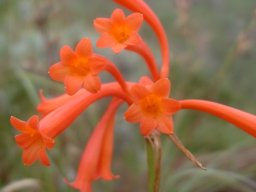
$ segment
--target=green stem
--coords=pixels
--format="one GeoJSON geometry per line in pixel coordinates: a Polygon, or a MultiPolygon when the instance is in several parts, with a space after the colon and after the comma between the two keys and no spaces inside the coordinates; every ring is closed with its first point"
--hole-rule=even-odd
{"type": "Polygon", "coordinates": [[[161,169],[161,161],[162,149],[160,137],[157,133],[155,134],[153,134],[145,139],[146,143],[147,156],[148,170],[148,191],[151,192],[159,192],[160,190],[161,169]]]}

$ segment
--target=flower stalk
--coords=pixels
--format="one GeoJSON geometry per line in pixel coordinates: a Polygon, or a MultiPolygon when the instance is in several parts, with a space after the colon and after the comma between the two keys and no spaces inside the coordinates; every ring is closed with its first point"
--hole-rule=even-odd
{"type": "Polygon", "coordinates": [[[160,190],[161,172],[161,168],[162,150],[162,146],[160,136],[158,133],[153,133],[152,135],[145,138],[146,146],[147,157],[148,169],[148,191],[151,192],[159,192],[160,190]]]}
{"type": "Polygon", "coordinates": [[[148,68],[150,72],[152,77],[155,81],[159,79],[160,77],[159,70],[158,72],[157,64],[153,55],[150,48],[147,45],[142,39],[143,38],[139,37],[140,40],[138,44],[134,45],[128,45],[126,49],[134,52],[142,56],[145,61],[148,68]]]}

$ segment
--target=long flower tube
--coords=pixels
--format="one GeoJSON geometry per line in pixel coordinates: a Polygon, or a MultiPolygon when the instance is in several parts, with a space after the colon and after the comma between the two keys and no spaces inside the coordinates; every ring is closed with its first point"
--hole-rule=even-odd
{"type": "Polygon", "coordinates": [[[161,78],[168,77],[169,73],[169,64],[170,60],[169,45],[167,36],[163,27],[161,23],[156,15],[148,5],[142,0],[113,0],[114,2],[123,6],[135,12],[139,12],[142,13],[145,19],[152,28],[155,33],[156,33],[156,37],[158,38],[161,48],[162,60],[161,73],[161,78]]]}
{"type": "Polygon", "coordinates": [[[62,133],[86,108],[96,101],[104,97],[113,96],[121,99],[129,104],[131,103],[131,101],[129,97],[119,88],[117,83],[112,83],[108,84],[105,84],[99,92],[94,94],[90,94],[89,97],[87,92],[84,92],[84,94],[75,95],[70,101],[66,103],[62,106],[51,112],[40,121],[39,128],[40,132],[41,132],[50,137],[53,138],[62,133]]]}
{"type": "Polygon", "coordinates": [[[208,113],[218,117],[227,121],[240,128],[244,131],[253,136],[256,137],[256,116],[246,112],[227,106],[221,104],[208,101],[200,100],[183,100],[179,101],[180,105],[181,105],[181,109],[189,109],[196,110],[208,113]]]}
{"type": "Polygon", "coordinates": [[[122,101],[117,99],[113,99],[108,108],[94,130],[87,144],[82,156],[78,170],[78,173],[74,182],[68,184],[75,188],[80,190],[82,192],[92,192],[92,183],[93,181],[101,178],[105,180],[111,180],[119,177],[114,175],[113,175],[111,171],[111,166],[113,147],[113,134],[114,122],[115,114],[118,108],[122,101]]]}
{"type": "Polygon", "coordinates": [[[140,40],[138,44],[134,45],[128,45],[126,49],[134,52],[142,56],[142,57],[145,61],[150,72],[151,72],[152,78],[155,81],[157,81],[160,77],[159,71],[158,70],[156,61],[152,53],[152,52],[148,46],[143,40],[140,36],[139,38],[140,40]]]}
{"type": "MultiPolygon", "coordinates": [[[[123,91],[127,93],[128,92],[128,88],[126,82],[123,77],[123,76],[117,67],[109,60],[103,57],[102,58],[105,62],[106,63],[105,68],[105,70],[109,72],[116,80],[119,84],[123,90],[123,91]]],[[[100,55],[99,57],[101,57],[100,55]]]]}

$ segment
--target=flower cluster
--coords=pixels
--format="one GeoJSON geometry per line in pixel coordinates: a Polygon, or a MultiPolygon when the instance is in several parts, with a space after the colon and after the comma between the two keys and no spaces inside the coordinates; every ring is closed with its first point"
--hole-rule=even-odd
{"type": "Polygon", "coordinates": [[[45,166],[51,165],[46,152],[54,146],[54,142],[57,137],[68,128],[71,123],[88,107],[95,102],[105,97],[111,97],[113,98],[101,119],[100,119],[89,140],[82,155],[76,178],[74,182],[69,183],[69,185],[84,192],[88,192],[92,191],[92,182],[100,178],[106,180],[111,180],[119,177],[111,173],[111,165],[113,146],[113,131],[115,119],[115,115],[119,106],[125,103],[129,106],[124,115],[125,120],[132,123],[139,123],[140,130],[142,137],[147,137],[157,132],[167,135],[171,135],[174,133],[172,116],[180,110],[190,109],[205,112],[220,118],[240,128],[244,131],[255,137],[256,135],[256,116],[224,105],[208,101],[200,100],[177,100],[170,98],[171,83],[168,78],[169,74],[169,50],[167,37],[161,23],[155,14],[147,4],[142,0],[113,0],[117,3],[129,9],[133,12],[127,17],[121,9],[115,9],[110,18],[97,18],[94,22],[94,27],[100,36],[97,42],[97,47],[102,48],[111,48],[115,54],[125,50],[128,50],[140,55],[144,60],[149,71],[149,75],[145,75],[140,78],[139,82],[127,82],[124,77],[115,64],[103,56],[93,52],[92,44],[89,38],[84,38],[80,40],[74,50],[68,46],[64,46],[60,51],[60,61],[50,67],[49,72],[50,77],[54,80],[63,83],[65,88],[65,94],[52,99],[46,99],[40,91],[41,101],[37,108],[39,115],[34,115],[26,121],[19,120],[18,118],[12,116],[10,119],[11,125],[20,132],[15,138],[16,142],[23,150],[22,158],[25,165],[30,165],[38,160],[45,166]],[[144,19],[154,31],[160,45],[162,62],[158,65],[151,50],[138,33],[144,19]],[[111,74],[116,81],[102,84],[100,77],[101,71],[106,71],[111,74]]]}

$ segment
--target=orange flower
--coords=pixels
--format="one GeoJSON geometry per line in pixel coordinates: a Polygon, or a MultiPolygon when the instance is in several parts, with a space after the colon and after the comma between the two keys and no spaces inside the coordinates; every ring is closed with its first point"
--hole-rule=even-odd
{"type": "Polygon", "coordinates": [[[169,49],[169,44],[167,36],[165,31],[160,21],[157,16],[154,12],[147,4],[144,0],[114,0],[114,2],[123,6],[135,12],[137,12],[141,13],[146,21],[151,27],[155,33],[158,40],[160,44],[161,50],[162,60],[161,73],[161,77],[164,78],[168,77],[169,71],[169,64],[170,60],[169,49]]]}
{"type": "Polygon", "coordinates": [[[107,180],[111,180],[119,177],[114,175],[113,175],[111,171],[111,166],[113,146],[113,135],[114,117],[119,105],[120,105],[122,100],[114,99],[109,106],[107,110],[102,118],[99,122],[89,140],[81,159],[79,167],[77,176],[74,182],[71,183],[67,182],[73,187],[78,189],[82,192],[92,192],[92,182],[97,179],[101,178],[107,180]]]}
{"type": "Polygon", "coordinates": [[[125,113],[125,119],[130,122],[140,122],[140,127],[141,133],[144,137],[152,133],[152,131],[156,129],[163,133],[168,134],[173,134],[173,122],[171,116],[180,109],[180,105],[177,101],[168,98],[170,90],[170,81],[165,78],[157,81],[157,82],[153,83],[149,81],[145,81],[140,84],[134,85],[131,89],[131,93],[134,102],[128,109],[125,113]]]}
{"type": "Polygon", "coordinates": [[[97,55],[92,52],[92,46],[90,40],[84,37],[77,45],[74,52],[69,46],[64,46],[60,51],[61,61],[51,66],[49,70],[49,74],[52,79],[57,81],[64,82],[67,93],[71,95],[75,93],[83,86],[87,90],[94,93],[100,90],[101,82],[98,76],[98,73],[103,70],[105,66],[105,62],[101,57],[97,55]]]}
{"type": "Polygon", "coordinates": [[[112,14],[111,18],[99,18],[95,19],[94,24],[94,26],[96,29],[101,35],[100,39],[97,42],[97,46],[103,48],[107,47],[111,47],[112,49],[115,53],[119,53],[121,51],[129,45],[136,45],[139,41],[140,43],[140,39],[138,36],[138,31],[142,24],[143,18],[142,14],[138,13],[133,13],[130,15],[126,17],[121,9],[115,9],[112,14]]]}
{"type": "Polygon", "coordinates": [[[26,122],[23,121],[16,118],[12,116],[10,119],[11,125],[17,129],[17,130],[21,131],[21,134],[17,135],[16,135],[15,139],[17,144],[22,148],[23,148],[23,153],[22,155],[23,163],[28,166],[35,162],[36,160],[40,160],[42,164],[46,165],[46,166],[50,165],[50,163],[46,153],[46,149],[50,149],[52,148],[54,144],[54,140],[47,136],[43,134],[38,130],[38,126],[39,120],[38,116],[34,115],[26,122]]]}
{"type": "Polygon", "coordinates": [[[98,92],[94,94],[90,93],[85,90],[81,90],[76,94],[72,96],[66,97],[66,95],[60,97],[60,98],[51,100],[41,104],[42,110],[44,116],[39,122],[39,117],[35,115],[30,118],[27,122],[22,121],[14,117],[10,117],[10,121],[13,127],[14,127],[19,131],[22,133],[15,137],[17,143],[23,150],[23,161],[25,165],[30,165],[37,160],[39,160],[45,165],[49,165],[49,161],[46,154],[46,149],[49,149],[53,147],[54,139],[64,131],[65,131],[72,122],[89,106],[96,101],[104,97],[110,96],[119,97],[124,101],[130,103],[130,98],[123,92],[118,83],[110,83],[102,86],[102,89],[98,92]]]}

